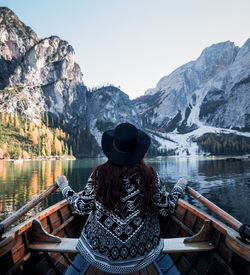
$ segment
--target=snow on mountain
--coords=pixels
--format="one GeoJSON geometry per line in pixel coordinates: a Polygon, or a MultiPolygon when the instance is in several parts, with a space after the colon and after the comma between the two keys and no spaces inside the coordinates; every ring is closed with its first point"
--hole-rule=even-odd
{"type": "Polygon", "coordinates": [[[249,131],[250,129],[250,78],[250,40],[249,38],[239,51],[233,63],[217,77],[207,92],[201,105],[199,118],[206,124],[218,127],[242,129],[249,131]]]}
{"type": "Polygon", "coordinates": [[[196,61],[192,61],[182,66],[169,75],[161,78],[154,91],[151,89],[146,95],[135,100],[135,105],[139,114],[142,118],[145,126],[151,128],[152,126],[159,130],[171,132],[178,128],[178,132],[185,132],[194,129],[199,123],[199,117],[197,117],[197,110],[194,108],[199,108],[203,101],[207,92],[211,89],[216,78],[232,64],[238,52],[238,47],[235,47],[232,42],[226,42],[213,45],[205,49],[196,61]],[[188,118],[191,114],[192,119],[188,118]]]}
{"type": "Polygon", "coordinates": [[[169,75],[160,79],[155,88],[146,91],[145,95],[134,100],[137,111],[143,122],[143,127],[156,133],[161,133],[161,138],[157,137],[157,141],[161,144],[160,150],[170,150],[175,148],[176,154],[197,154],[198,150],[195,140],[200,136],[207,132],[225,134],[232,133],[249,136],[248,133],[242,133],[242,131],[249,131],[250,125],[250,38],[240,49],[231,42],[224,42],[213,45],[205,49],[197,60],[188,63],[178,68],[169,75]],[[172,142],[164,138],[174,140],[172,142]]]}
{"type": "Polygon", "coordinates": [[[131,101],[125,93],[116,87],[108,86],[92,91],[84,85],[80,68],[74,59],[74,50],[70,44],[56,36],[40,39],[31,28],[22,23],[14,13],[7,8],[0,8],[0,111],[15,113],[15,111],[36,121],[46,112],[64,121],[69,129],[74,129],[80,140],[78,145],[79,149],[85,145],[84,140],[88,140],[88,145],[94,148],[84,148],[83,156],[97,156],[100,152],[101,135],[104,131],[115,127],[118,123],[129,122],[146,131],[152,138],[151,155],[168,154],[198,154],[197,138],[206,133],[227,134],[232,133],[249,137],[250,123],[250,38],[241,48],[237,47],[230,41],[219,43],[206,48],[197,59],[178,68],[170,74],[161,78],[155,88],[148,89],[143,96],[131,101]]]}
{"type": "Polygon", "coordinates": [[[207,133],[211,133],[219,135],[226,134],[226,135],[233,134],[240,136],[249,137],[250,139],[250,132],[242,132],[235,130],[203,125],[191,132],[183,134],[181,134],[176,131],[169,133],[165,133],[160,135],[156,132],[150,132],[151,138],[156,139],[160,146],[158,147],[159,153],[167,152],[173,150],[175,155],[185,156],[189,155],[193,155],[204,154],[199,148],[196,142],[198,138],[207,133]]]}

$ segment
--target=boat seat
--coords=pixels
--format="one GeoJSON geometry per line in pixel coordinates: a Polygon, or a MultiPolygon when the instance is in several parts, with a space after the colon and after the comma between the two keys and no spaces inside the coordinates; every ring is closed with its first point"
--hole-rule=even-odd
{"type": "MultiPolygon", "coordinates": [[[[209,241],[210,237],[211,225],[211,221],[204,221],[203,227],[201,229],[198,233],[190,237],[170,238],[164,239],[164,247],[161,253],[176,253],[195,252],[213,250],[215,246],[209,241]]],[[[49,252],[70,253],[77,253],[76,247],[78,240],[77,238],[60,238],[56,236],[50,234],[45,231],[40,222],[41,221],[33,220],[33,236],[31,244],[29,246],[30,249],[49,252]]]]}
{"type": "MultiPolygon", "coordinates": [[[[164,239],[164,247],[162,253],[176,253],[193,252],[206,251],[214,249],[213,245],[207,241],[196,242],[190,243],[184,243],[184,238],[167,238],[169,239],[164,239]]],[[[52,252],[66,253],[68,252],[73,253],[77,253],[76,244],[77,246],[78,239],[76,238],[61,238],[61,242],[59,243],[47,242],[35,242],[29,245],[29,248],[33,250],[37,250],[41,251],[52,252]]]]}

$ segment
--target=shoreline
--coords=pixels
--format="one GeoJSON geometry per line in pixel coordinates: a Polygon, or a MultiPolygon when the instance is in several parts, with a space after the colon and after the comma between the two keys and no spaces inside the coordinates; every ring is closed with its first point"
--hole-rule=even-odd
{"type": "Polygon", "coordinates": [[[20,163],[24,161],[31,161],[35,160],[35,161],[39,160],[43,161],[50,160],[74,160],[78,159],[72,156],[52,156],[50,157],[40,157],[28,158],[24,158],[16,159],[8,158],[0,159],[0,161],[5,161],[14,162],[18,163],[19,161],[20,163]]]}
{"type": "MultiPolygon", "coordinates": [[[[204,159],[213,160],[221,160],[219,159],[231,161],[237,160],[250,159],[250,155],[248,154],[246,155],[217,155],[219,156],[211,155],[197,155],[181,156],[179,155],[163,156],[147,157],[144,159],[149,160],[154,160],[152,159],[159,160],[169,158],[189,159],[194,158],[204,159]]],[[[0,159],[0,161],[5,161],[17,163],[20,163],[24,161],[33,161],[60,160],[67,160],[96,159],[101,159],[106,157],[91,157],[77,158],[73,156],[52,156],[50,157],[44,157],[24,158],[16,159],[8,158],[0,159]]]]}

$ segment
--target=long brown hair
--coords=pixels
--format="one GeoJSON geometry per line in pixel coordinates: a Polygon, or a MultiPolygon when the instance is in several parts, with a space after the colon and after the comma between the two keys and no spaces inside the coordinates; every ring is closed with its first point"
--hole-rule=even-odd
{"type": "Polygon", "coordinates": [[[140,177],[139,187],[137,186],[140,190],[141,204],[141,208],[144,209],[152,203],[153,197],[153,193],[156,187],[155,183],[156,181],[156,173],[152,167],[146,164],[143,160],[139,163],[134,165],[128,166],[119,166],[114,164],[108,160],[107,162],[101,165],[97,166],[92,174],[92,179],[94,184],[96,199],[101,200],[105,208],[109,210],[113,210],[117,208],[121,196],[122,178],[125,176],[132,180],[134,184],[139,184],[134,180],[140,177]]]}

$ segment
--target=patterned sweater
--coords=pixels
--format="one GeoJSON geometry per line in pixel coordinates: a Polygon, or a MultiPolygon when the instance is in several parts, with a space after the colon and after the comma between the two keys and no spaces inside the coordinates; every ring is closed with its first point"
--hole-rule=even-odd
{"type": "Polygon", "coordinates": [[[81,197],[76,193],[65,183],[60,185],[60,189],[69,202],[80,215],[90,214],[88,219],[83,229],[76,248],[87,261],[98,269],[111,273],[119,274],[135,272],[147,266],[157,258],[163,248],[163,241],[160,237],[160,228],[158,215],[166,216],[175,210],[178,199],[182,194],[185,187],[182,183],[177,183],[167,197],[165,187],[161,183],[157,174],[156,183],[156,191],[153,197],[154,202],[152,207],[148,209],[146,215],[142,215],[140,205],[140,191],[138,187],[140,183],[140,178],[136,179],[123,178],[122,195],[120,199],[120,205],[119,210],[109,211],[104,208],[102,202],[95,199],[94,190],[91,177],[90,177],[81,197]]]}

